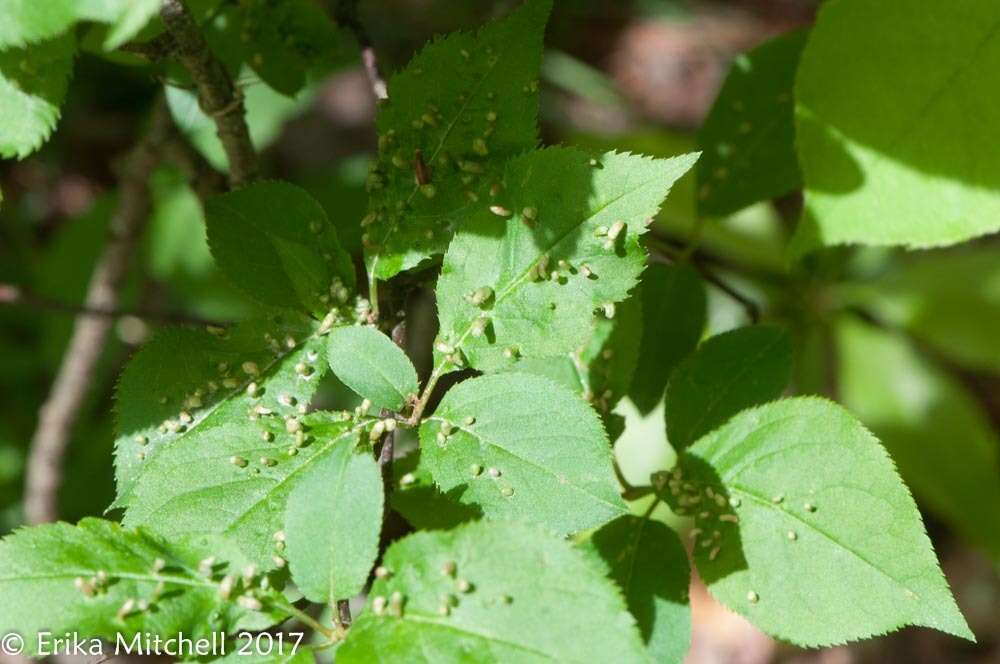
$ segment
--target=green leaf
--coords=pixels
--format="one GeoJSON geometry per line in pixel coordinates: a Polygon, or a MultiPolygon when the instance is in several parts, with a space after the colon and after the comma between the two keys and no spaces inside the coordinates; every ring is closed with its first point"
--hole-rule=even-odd
{"type": "MultiPolygon", "coordinates": [[[[308,86],[293,98],[288,98],[261,81],[242,88],[246,113],[246,119],[252,143],[258,151],[262,151],[278,139],[285,123],[306,109],[316,93],[316,86],[308,86]]],[[[167,86],[165,92],[168,105],[174,120],[186,137],[214,168],[225,172],[228,168],[228,161],[217,135],[215,122],[203,112],[199,106],[197,97],[193,92],[177,86],[167,86]]],[[[243,69],[237,80],[255,76],[251,70],[243,69]]]]}
{"type": "Polygon", "coordinates": [[[56,37],[69,30],[76,22],[93,21],[111,24],[111,28],[104,42],[105,50],[113,50],[137,34],[159,10],[161,2],[157,0],[6,0],[0,7],[0,49],[16,47],[56,37]]]}
{"type": "Polygon", "coordinates": [[[924,0],[872,3],[865,0],[843,0],[824,5],[803,55],[796,85],[797,147],[806,187],[805,210],[792,247],[800,255],[817,247],[842,244],[895,245],[922,248],[952,244],[1000,230],[1000,153],[994,147],[1000,140],[1000,96],[1000,41],[996,37],[1000,25],[994,0],[968,0],[959,6],[929,3],[924,0]]]}
{"type": "Polygon", "coordinates": [[[127,530],[112,522],[87,517],[77,526],[59,523],[21,529],[0,542],[0,622],[5,632],[18,632],[24,639],[28,654],[37,653],[39,631],[61,637],[64,632],[75,632],[82,638],[104,637],[114,640],[118,633],[130,639],[133,634],[144,633],[175,636],[179,631],[194,639],[210,636],[213,631],[231,631],[251,612],[219,597],[219,576],[235,571],[233,563],[220,560],[210,577],[199,573],[199,560],[219,552],[199,543],[167,542],[141,531],[127,530]],[[149,604],[149,610],[140,610],[140,602],[149,604]],[[128,612],[123,611],[130,600],[133,606],[128,612]]]}
{"type": "Polygon", "coordinates": [[[783,34],[736,58],[722,87],[698,135],[699,148],[704,152],[696,170],[699,185],[698,211],[701,216],[726,216],[757,202],[786,194],[798,188],[802,179],[795,151],[793,88],[797,66],[809,33],[804,28],[783,34]]]}
{"type": "Polygon", "coordinates": [[[433,530],[450,529],[463,522],[479,519],[482,515],[482,510],[475,505],[470,505],[460,502],[459,497],[464,489],[460,486],[446,494],[441,492],[434,483],[430,470],[420,461],[421,453],[419,448],[401,458],[394,460],[392,469],[394,488],[390,496],[390,506],[417,530],[433,530]]]}
{"type": "Polygon", "coordinates": [[[920,356],[903,338],[847,318],[838,325],[838,390],[844,403],[880,437],[896,462],[901,474],[923,503],[955,527],[970,541],[983,547],[1000,560],[1000,529],[987,527],[1000,516],[1000,466],[997,437],[980,405],[961,383],[920,356]]]}
{"type": "Polygon", "coordinates": [[[695,163],[696,154],[661,160],[610,152],[594,160],[574,148],[549,148],[514,159],[507,167],[504,191],[480,205],[469,217],[449,247],[437,287],[442,343],[463,353],[471,366],[486,372],[511,366],[518,357],[544,357],[569,353],[586,343],[594,310],[601,307],[613,315],[613,304],[625,299],[643,271],[646,254],[638,240],[669,191],[672,183],[695,163]]]}
{"type": "Polygon", "coordinates": [[[476,378],[458,384],[445,395],[437,409],[420,427],[421,460],[444,492],[464,488],[458,495],[460,502],[481,506],[485,516],[492,519],[512,519],[541,525],[560,533],[571,533],[598,526],[626,512],[613,473],[611,451],[598,416],[579,396],[543,377],[524,374],[506,373],[476,378]]]}
{"type": "Polygon", "coordinates": [[[383,516],[383,487],[381,473],[370,449],[361,448],[356,450],[347,445],[336,445],[313,465],[295,485],[289,495],[284,520],[284,530],[287,540],[287,555],[293,580],[301,592],[313,602],[331,605],[337,600],[351,598],[363,589],[379,551],[379,537],[383,516]]]}
{"type": "Polygon", "coordinates": [[[368,178],[371,195],[366,257],[372,278],[385,280],[445,250],[455,228],[478,207],[474,200],[486,201],[490,189],[500,178],[505,161],[537,146],[538,80],[544,28],[552,0],[529,0],[504,19],[487,25],[474,34],[458,32],[433,42],[413,58],[408,66],[391,78],[388,88],[389,101],[381,105],[378,115],[379,157],[368,178]],[[421,188],[415,181],[415,156],[418,149],[431,173],[430,188],[421,188]]]}
{"type": "Polygon", "coordinates": [[[205,28],[206,38],[213,50],[235,72],[244,63],[273,89],[287,96],[293,96],[307,84],[307,74],[320,69],[329,69],[347,56],[351,39],[338,29],[319,5],[312,0],[284,0],[277,2],[266,0],[253,0],[224,8],[205,28]]]}
{"type": "Polygon", "coordinates": [[[334,329],[329,336],[328,347],[328,360],[335,375],[346,385],[359,395],[369,399],[376,408],[385,408],[398,411],[415,398],[419,388],[416,370],[404,352],[384,334],[370,326],[352,326],[334,329]]]}
{"type": "Polygon", "coordinates": [[[953,250],[907,254],[887,272],[865,282],[848,282],[838,286],[837,293],[847,306],[861,306],[889,325],[904,328],[918,339],[952,361],[975,371],[989,371],[1000,373],[1000,349],[997,344],[1000,334],[1000,252],[995,245],[965,246],[953,250]]]}
{"type": "Polygon", "coordinates": [[[642,302],[643,318],[643,333],[639,353],[639,359],[629,392],[632,401],[643,414],[651,412],[663,399],[668,380],[673,370],[682,359],[695,349],[704,331],[707,314],[707,301],[705,287],[696,270],[687,264],[665,265],[652,263],[643,275],[639,291],[642,302]]]}
{"type": "Polygon", "coordinates": [[[619,592],[586,556],[566,542],[524,525],[477,522],[444,532],[427,532],[411,535],[391,545],[383,561],[390,575],[376,580],[371,591],[371,606],[353,625],[337,654],[338,663],[348,664],[384,661],[430,662],[456,661],[495,662],[550,661],[573,662],[596,661],[644,661],[643,647],[619,592]]]}
{"type": "Polygon", "coordinates": [[[948,589],[915,504],[879,442],[843,408],[822,399],[806,397],[778,401],[743,412],[690,447],[674,472],[653,474],[654,486],[678,513],[696,515],[694,558],[699,572],[714,597],[773,636],[803,646],[823,646],[883,634],[908,624],[930,627],[964,638],[973,638],[948,589]]]}
{"type": "MultiPolygon", "coordinates": [[[[116,450],[117,507],[124,507],[132,502],[136,482],[158,455],[171,446],[215,428],[246,421],[247,413],[258,407],[268,408],[278,413],[296,413],[299,405],[308,404],[326,367],[319,359],[323,341],[314,335],[314,325],[299,318],[281,323],[258,321],[242,324],[222,333],[183,328],[167,328],[161,331],[133,357],[123,373],[116,392],[118,423],[116,450]]],[[[259,441],[259,432],[253,432],[251,438],[259,441]]]]}
{"type": "Polygon", "coordinates": [[[667,386],[665,415],[668,437],[675,450],[683,449],[745,408],[779,397],[787,385],[791,375],[793,354],[788,333],[782,328],[767,326],[754,326],[734,330],[708,339],[696,351],[677,366],[667,386]]]}
{"type": "MultiPolygon", "coordinates": [[[[271,536],[282,529],[288,495],[307,475],[308,470],[339,446],[355,447],[362,426],[343,415],[318,412],[295,419],[301,424],[304,435],[299,439],[279,416],[264,414],[251,421],[244,413],[240,421],[230,420],[218,426],[187,436],[167,447],[149,463],[135,490],[135,496],[125,516],[126,525],[141,525],[167,537],[208,533],[221,534],[230,539],[259,567],[269,569],[281,564],[273,558],[281,552],[281,542],[271,536]]],[[[288,408],[273,408],[276,413],[288,412],[288,408]]]]}
{"type": "Polygon", "coordinates": [[[341,247],[334,227],[329,221],[323,208],[305,191],[287,182],[260,182],[208,199],[204,205],[209,243],[220,268],[234,285],[263,304],[278,307],[303,309],[320,317],[330,309],[331,303],[345,304],[354,285],[355,273],[350,258],[341,247]]]}
{"type": "MultiPolygon", "coordinates": [[[[73,65],[75,43],[72,35],[25,47],[0,51],[0,114],[4,119],[0,127],[0,156],[7,158],[22,158],[35,151],[49,138],[60,116],[60,108],[65,98],[73,65]]],[[[0,18],[0,26],[4,26],[4,19],[0,18]]]]}
{"type": "Polygon", "coordinates": [[[564,357],[525,358],[513,365],[512,371],[545,376],[579,394],[595,408],[602,417],[606,417],[627,391],[632,382],[639,356],[640,340],[643,334],[642,317],[642,303],[638,297],[632,296],[616,307],[615,318],[609,319],[600,316],[593,318],[591,338],[580,348],[564,357]]]}
{"type": "Polygon", "coordinates": [[[611,577],[623,591],[630,611],[636,619],[651,662],[679,664],[684,661],[691,639],[691,615],[688,592],[690,577],[687,554],[677,534],[661,522],[632,516],[624,516],[604,526],[593,534],[585,546],[603,561],[608,568],[611,577]]]}

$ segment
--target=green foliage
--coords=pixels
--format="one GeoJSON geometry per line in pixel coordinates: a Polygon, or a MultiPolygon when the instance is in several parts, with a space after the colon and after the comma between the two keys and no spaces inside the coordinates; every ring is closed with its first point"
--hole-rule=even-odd
{"type": "Polygon", "coordinates": [[[104,46],[108,51],[116,48],[139,32],[160,8],[161,0],[46,0],[42,2],[35,0],[6,0],[0,7],[0,48],[18,47],[56,37],[70,29],[74,24],[84,21],[95,21],[110,24],[110,30],[104,41],[104,46]]]}
{"type": "Polygon", "coordinates": [[[890,272],[884,272],[869,280],[849,282],[838,286],[838,294],[849,306],[861,306],[873,311],[887,324],[900,327],[950,360],[972,370],[1000,373],[1000,353],[996,344],[1000,336],[1000,253],[995,246],[986,245],[979,247],[972,246],[943,252],[908,253],[890,272]]]}
{"type": "Polygon", "coordinates": [[[523,521],[538,524],[561,533],[571,533],[600,525],[626,511],[611,470],[611,457],[606,435],[596,414],[577,395],[545,378],[525,374],[509,373],[468,380],[449,390],[434,414],[420,428],[421,458],[439,487],[447,493],[459,487],[458,500],[479,506],[488,518],[523,521]]]}
{"type": "Polygon", "coordinates": [[[1000,138],[997,90],[1000,79],[1000,40],[996,40],[997,16],[994,0],[968,0],[959,6],[915,0],[875,4],[862,0],[846,0],[825,4],[803,54],[796,87],[797,146],[806,188],[805,212],[792,247],[798,254],[822,246],[853,243],[921,248],[952,244],[1000,229],[1000,154],[993,147],[1000,138]]]}
{"type": "MultiPolygon", "coordinates": [[[[52,132],[60,116],[60,108],[64,100],[73,66],[75,43],[72,36],[65,36],[21,48],[14,48],[0,51],[0,117],[5,118],[0,128],[0,156],[22,158],[39,148],[52,132]]],[[[4,19],[0,16],[0,25],[5,25],[4,19]]]]}
{"type": "Polygon", "coordinates": [[[482,28],[476,34],[456,33],[431,43],[388,82],[389,101],[381,105],[378,115],[379,159],[372,166],[368,184],[371,195],[369,216],[365,218],[367,241],[366,258],[373,279],[387,279],[446,249],[453,232],[474,212],[485,207],[508,159],[537,147],[537,81],[544,28],[552,0],[530,0],[507,17],[482,28]],[[416,174],[417,150],[430,174],[425,183],[416,174]]]}
{"type": "Polygon", "coordinates": [[[374,582],[368,609],[352,627],[343,646],[337,652],[337,660],[346,664],[377,661],[433,662],[462,660],[490,662],[531,661],[645,661],[643,646],[619,592],[585,556],[568,544],[543,531],[522,525],[479,522],[443,532],[416,533],[390,546],[383,561],[388,575],[374,582]]]}
{"type": "Polygon", "coordinates": [[[87,518],[77,526],[60,523],[22,530],[0,542],[0,595],[0,622],[6,630],[20,633],[30,654],[35,652],[40,630],[61,637],[64,632],[76,631],[81,638],[127,636],[144,633],[172,636],[179,632],[196,639],[218,630],[232,631],[250,612],[219,597],[219,578],[233,571],[233,561],[219,560],[207,575],[198,570],[206,553],[206,544],[167,542],[140,531],[126,530],[109,521],[87,518]],[[142,609],[146,604],[156,610],[142,609]]]}
{"type": "Polygon", "coordinates": [[[519,357],[544,357],[571,352],[586,342],[593,310],[602,308],[606,317],[613,317],[615,303],[625,299],[639,278],[646,256],[639,240],[675,180],[693,165],[696,154],[661,161],[627,154],[609,153],[593,159],[573,148],[551,148],[521,156],[508,165],[502,192],[471,214],[447,251],[437,289],[442,345],[462,354],[472,367],[489,372],[510,366],[519,357]]]}
{"type": "Polygon", "coordinates": [[[1000,463],[997,437],[990,427],[987,416],[962,384],[917,354],[903,338],[851,320],[844,320],[838,326],[839,384],[841,398],[883,441],[898,466],[902,476],[927,506],[952,524],[971,541],[983,547],[1000,560],[1000,531],[984,526],[1000,515],[1000,463]]]}
{"type": "Polygon", "coordinates": [[[735,330],[710,338],[692,354],[678,365],[671,377],[666,392],[666,427],[671,444],[678,450],[688,446],[703,435],[714,429],[743,409],[777,398],[788,384],[792,368],[792,350],[789,336],[781,327],[755,326],[735,330]]]}
{"type": "MultiPolygon", "coordinates": [[[[788,271],[779,256],[845,242],[926,246],[957,241],[995,228],[996,105],[989,84],[997,67],[995,12],[982,0],[931,8],[915,0],[886,5],[843,0],[826,4],[815,31],[785,34],[738,59],[698,139],[706,153],[696,169],[664,208],[670,190],[700,160],[689,138],[644,131],[626,143],[648,145],[657,158],[626,152],[592,137],[586,147],[539,146],[537,78],[550,0],[528,0],[480,31],[436,38],[393,77],[377,112],[378,155],[358,154],[308,180],[308,189],[265,179],[201,201],[184,173],[159,166],[149,184],[151,221],[140,246],[146,260],[124,279],[123,307],[140,298],[226,324],[158,329],[128,363],[116,389],[115,474],[122,525],[93,519],[21,530],[0,542],[0,629],[71,631],[110,638],[117,633],[199,634],[267,629],[292,616],[316,634],[305,650],[255,658],[259,663],[304,664],[329,648],[338,662],[684,661],[691,635],[688,556],[677,532],[660,519],[667,502],[688,538],[699,578],[720,601],[776,638],[807,646],[837,644],[916,624],[972,638],[940,571],[919,514],[886,449],[925,506],[995,556],[1000,550],[997,438],[984,411],[960,380],[916,352],[919,342],[969,369],[996,371],[996,250],[900,257],[872,250],[818,255],[788,271]],[[794,390],[836,388],[865,424],[821,397],[786,398],[793,361],[792,336],[771,323],[724,331],[744,317],[744,286],[765,317],[803,333],[794,390]],[[801,179],[794,146],[803,165],[807,207],[796,239],[786,243],[780,217],[764,205],[719,223],[699,222],[795,191],[801,179]],[[341,612],[361,595],[367,606],[352,624],[341,612]],[[221,276],[249,300],[225,296],[221,276]]],[[[0,155],[22,157],[37,148],[54,127],[73,66],[77,22],[98,21],[82,38],[85,52],[158,35],[154,0],[0,1],[0,155]]],[[[252,141],[262,149],[320,88],[312,74],[330,71],[347,51],[342,33],[313,0],[198,1],[189,8],[224,70],[237,78],[252,141]]],[[[58,305],[80,305],[105,234],[135,200],[108,195],[52,241],[32,283],[58,305]]],[[[215,118],[206,116],[172,52],[148,66],[123,53],[102,62],[128,61],[145,81],[168,75],[167,103],[184,137],[217,169],[227,167],[215,118]]],[[[30,228],[50,225],[36,198],[19,201],[0,248],[1,281],[16,284],[17,250],[34,253],[30,228]]],[[[143,323],[115,314],[120,340],[110,338],[87,399],[97,404],[114,357],[146,332],[143,323]]],[[[9,452],[30,435],[0,417],[0,485],[20,482],[9,452]]],[[[46,315],[41,340],[21,355],[55,360],[71,327],[46,315]]],[[[546,70],[559,85],[596,74],[560,54],[546,70]]],[[[0,386],[41,383],[17,357],[0,371],[0,386]]],[[[76,425],[87,433],[112,426],[104,415],[76,425]]],[[[90,481],[89,464],[73,459],[67,474],[90,481]]],[[[25,165],[10,178],[16,188],[34,177],[25,165]]],[[[172,142],[155,158],[184,153],[172,142]]]]}
{"type": "Polygon", "coordinates": [[[790,193],[799,187],[802,179],[795,152],[793,86],[799,59],[809,33],[804,29],[783,34],[736,58],[712,108],[699,131],[698,143],[703,155],[697,166],[699,214],[706,216],[725,216],[757,202],[790,193]]]}
{"type": "Polygon", "coordinates": [[[206,27],[206,37],[213,48],[233,72],[238,72],[244,63],[269,86],[283,95],[294,97],[307,83],[307,73],[318,68],[327,68],[344,58],[347,39],[330,20],[319,4],[312,0],[252,0],[221,8],[216,17],[206,27]]]}
{"type": "Polygon", "coordinates": [[[383,486],[378,466],[367,449],[342,444],[334,446],[328,454],[318,460],[295,485],[289,496],[284,519],[284,530],[287,541],[287,555],[293,580],[304,595],[312,601],[329,605],[340,599],[349,599],[362,590],[377,556],[383,507],[383,486]]]}
{"type": "Polygon", "coordinates": [[[228,331],[181,329],[169,329],[161,332],[134,357],[122,375],[116,394],[119,433],[116,443],[117,507],[130,504],[134,487],[140,476],[163,450],[191,438],[196,440],[209,431],[239,421],[252,441],[259,441],[261,435],[244,424],[249,414],[258,414],[261,408],[284,414],[297,412],[297,404],[307,404],[325,368],[325,363],[316,361],[323,346],[308,322],[292,317],[290,321],[273,323],[260,321],[243,324],[228,331]],[[309,367],[307,376],[297,368],[299,363],[309,367]]]}
{"type": "Polygon", "coordinates": [[[341,247],[335,230],[322,207],[302,189],[283,182],[265,182],[208,199],[205,212],[209,244],[220,268],[233,284],[264,305],[300,309],[321,316],[330,309],[331,303],[346,305],[354,284],[354,271],[350,258],[341,247]]]}
{"type": "Polygon", "coordinates": [[[370,400],[374,407],[400,411],[404,405],[416,398],[419,389],[416,371],[404,352],[386,336],[370,326],[356,326],[336,329],[329,336],[327,355],[331,368],[338,378],[359,395],[370,400]]]}
{"type": "Polygon", "coordinates": [[[644,361],[638,362],[628,395],[643,414],[650,412],[663,400],[665,390],[672,371],[683,358],[695,349],[704,331],[707,312],[707,300],[704,284],[694,268],[685,264],[667,266],[653,263],[645,272],[639,292],[643,303],[643,332],[639,355],[644,361]]]}
{"type": "Polygon", "coordinates": [[[678,536],[663,523],[633,516],[625,516],[606,525],[592,535],[587,545],[608,566],[611,577],[623,591],[630,611],[635,617],[648,653],[649,662],[679,663],[684,661],[690,643],[691,621],[688,593],[690,577],[686,552],[678,536]]]}
{"type": "Polygon", "coordinates": [[[676,470],[653,477],[658,491],[678,512],[695,515],[695,562],[702,579],[717,599],[770,634],[801,645],[822,646],[882,634],[908,624],[928,626],[969,639],[973,638],[951,595],[925,533],[917,507],[878,440],[842,408],[822,399],[801,397],[779,401],[742,412],[689,447],[676,470]]]}

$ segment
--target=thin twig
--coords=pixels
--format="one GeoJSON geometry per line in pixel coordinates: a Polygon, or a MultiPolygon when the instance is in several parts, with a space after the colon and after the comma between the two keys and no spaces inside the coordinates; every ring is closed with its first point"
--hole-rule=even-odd
{"type": "Polygon", "coordinates": [[[181,313],[164,312],[140,309],[109,308],[69,303],[40,295],[26,288],[0,282],[0,305],[20,306],[75,315],[92,316],[116,319],[129,316],[141,319],[169,323],[207,325],[220,325],[220,323],[181,313]]]}
{"type": "Polygon", "coordinates": [[[181,136],[175,136],[164,145],[165,157],[179,167],[189,182],[191,187],[197,196],[203,200],[211,196],[224,192],[226,188],[226,178],[218,171],[196,150],[181,136]]]}
{"type": "Polygon", "coordinates": [[[158,63],[170,57],[176,51],[176,43],[171,35],[167,33],[163,33],[153,39],[145,42],[128,42],[121,46],[120,50],[140,57],[154,63],[158,63]]]}
{"type": "Polygon", "coordinates": [[[368,33],[358,16],[358,0],[339,0],[335,3],[334,18],[338,23],[348,28],[354,35],[361,49],[361,59],[374,96],[377,100],[388,99],[387,85],[379,70],[377,56],[368,33]]]}
{"type": "Polygon", "coordinates": [[[215,123],[218,135],[228,159],[231,186],[238,187],[256,178],[258,174],[258,159],[249,135],[242,94],[234,84],[224,66],[213,54],[198,25],[181,0],[164,0],[160,13],[165,26],[175,43],[174,52],[180,62],[189,72],[197,90],[199,103],[202,109],[215,123]]]}
{"type": "Polygon", "coordinates": [[[747,316],[754,325],[760,321],[760,309],[756,302],[728,283],[701,260],[697,259],[697,251],[687,256],[683,250],[678,251],[663,243],[662,238],[652,237],[661,243],[660,247],[650,246],[653,259],[668,264],[674,264],[680,262],[687,261],[696,269],[703,279],[716,287],[740,305],[745,311],[747,316]]]}
{"type": "MultiPolygon", "coordinates": [[[[87,393],[113,321],[110,317],[85,314],[76,318],[73,333],[49,395],[40,410],[38,425],[31,442],[26,477],[24,508],[29,523],[41,523],[56,520],[58,513],[58,491],[62,481],[64,458],[71,432],[87,393]]],[[[160,160],[160,147],[172,128],[165,103],[161,97],[154,107],[149,133],[126,157],[120,172],[120,200],[110,225],[110,237],[92,272],[84,307],[97,310],[114,310],[118,305],[121,288],[137,238],[148,216],[150,205],[149,178],[160,160]]]]}

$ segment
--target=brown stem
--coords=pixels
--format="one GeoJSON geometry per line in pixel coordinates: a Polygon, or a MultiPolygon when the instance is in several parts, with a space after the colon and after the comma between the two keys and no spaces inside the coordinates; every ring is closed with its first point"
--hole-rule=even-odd
{"type": "MultiPolygon", "coordinates": [[[[31,441],[28,459],[24,504],[26,516],[30,524],[54,521],[58,515],[58,491],[62,481],[64,458],[70,435],[91,382],[113,321],[110,317],[82,314],[76,319],[72,336],[50,392],[39,413],[39,423],[31,441]]],[[[148,216],[150,205],[149,179],[160,159],[160,147],[172,128],[165,103],[161,97],[154,107],[151,126],[147,136],[126,156],[120,172],[120,196],[118,206],[111,220],[110,235],[91,276],[84,306],[90,309],[110,311],[117,308],[121,289],[137,238],[148,216]]]]}
{"type": "Polygon", "coordinates": [[[241,92],[237,89],[222,63],[214,56],[196,22],[181,0],[164,0],[160,13],[168,33],[173,38],[175,45],[174,52],[180,62],[189,72],[195,85],[202,110],[215,122],[217,132],[228,159],[231,186],[235,188],[255,179],[258,174],[258,161],[245,120],[245,111],[241,92]]]}

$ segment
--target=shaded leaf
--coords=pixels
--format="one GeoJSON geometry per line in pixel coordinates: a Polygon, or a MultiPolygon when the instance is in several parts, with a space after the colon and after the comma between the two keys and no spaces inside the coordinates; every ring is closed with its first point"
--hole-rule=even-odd
{"type": "Polygon", "coordinates": [[[800,56],[809,34],[808,30],[800,29],[779,36],[736,58],[722,87],[698,135],[699,148],[704,152],[696,170],[699,185],[698,210],[702,216],[726,216],[755,203],[786,194],[798,188],[802,179],[795,151],[793,88],[800,56]]]}
{"type": "Polygon", "coordinates": [[[650,412],[662,401],[669,378],[673,370],[682,359],[695,349],[705,329],[707,313],[707,298],[704,284],[694,268],[686,264],[669,265],[651,264],[644,273],[639,290],[643,313],[643,332],[636,369],[629,392],[632,401],[643,414],[650,412]]]}
{"type": "Polygon", "coordinates": [[[636,619],[651,662],[680,664],[685,659],[691,640],[691,614],[688,591],[690,576],[687,554],[677,534],[661,522],[632,516],[626,516],[605,525],[591,536],[585,545],[607,565],[611,577],[623,591],[630,611],[636,619]]]}
{"type": "Polygon", "coordinates": [[[677,366],[667,386],[665,415],[668,437],[675,450],[683,449],[745,408],[777,398],[785,390],[791,375],[793,354],[788,333],[784,329],[768,326],[754,326],[737,329],[709,338],[696,351],[677,366]]]}
{"type": "Polygon", "coordinates": [[[208,199],[204,205],[209,244],[220,268],[234,285],[263,304],[276,307],[303,309],[320,317],[330,309],[331,303],[341,305],[346,303],[355,279],[353,264],[341,247],[335,230],[322,207],[305,191],[289,183],[275,181],[257,183],[208,199]]]}

